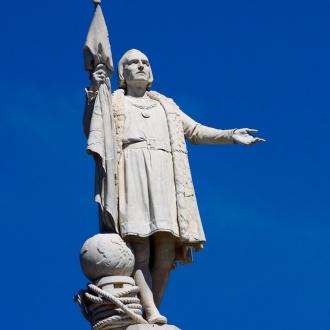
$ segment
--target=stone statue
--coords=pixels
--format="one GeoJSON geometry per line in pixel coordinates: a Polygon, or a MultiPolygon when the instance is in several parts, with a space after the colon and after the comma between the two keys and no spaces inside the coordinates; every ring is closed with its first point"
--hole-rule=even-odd
{"type": "Polygon", "coordinates": [[[105,56],[103,62],[98,60],[101,56],[95,56],[88,64],[93,63],[90,70],[91,83],[86,91],[87,99],[84,117],[84,129],[88,142],[87,151],[94,156],[96,164],[95,189],[95,198],[99,205],[100,233],[117,233],[133,249],[135,260],[133,277],[140,290],[140,298],[147,322],[153,324],[167,324],[167,319],[158,310],[167,286],[171,269],[175,267],[176,261],[185,264],[192,262],[192,250],[199,252],[206,241],[198,209],[187,156],[186,139],[195,144],[237,144],[249,145],[266,140],[250,135],[258,131],[248,128],[224,130],[207,127],[196,122],[178,108],[172,99],[150,89],[153,82],[153,77],[150,63],[146,55],[135,49],[125,52],[118,65],[118,75],[119,89],[110,95],[110,80],[113,69],[110,55],[105,56]],[[111,110],[104,111],[105,99],[111,110]]]}
{"type": "MultiPolygon", "coordinates": [[[[150,89],[153,79],[150,63],[146,55],[137,50],[133,49],[125,53],[118,64],[118,78],[120,89],[112,95],[115,129],[112,136],[116,141],[118,160],[117,182],[118,188],[118,220],[103,215],[101,209],[100,224],[101,232],[115,231],[132,246],[135,256],[134,278],[141,291],[141,299],[148,323],[166,323],[166,318],[160,315],[158,310],[168,282],[170,271],[176,261],[183,263],[191,263],[191,247],[196,251],[201,251],[205,238],[198,210],[188,162],[185,139],[195,144],[236,144],[250,145],[265,140],[249,135],[258,131],[251,129],[220,130],[201,125],[182,112],[172,100],[150,89]]],[[[101,84],[107,84],[109,76],[104,65],[100,64],[91,75],[91,83],[87,93],[88,100],[85,113],[84,124],[86,135],[89,136],[91,114],[94,107],[93,100],[101,84]]]]}

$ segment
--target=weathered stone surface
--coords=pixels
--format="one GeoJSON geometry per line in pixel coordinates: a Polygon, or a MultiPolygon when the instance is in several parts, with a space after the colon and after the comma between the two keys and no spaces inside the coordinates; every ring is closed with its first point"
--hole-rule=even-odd
{"type": "Polygon", "coordinates": [[[135,259],[132,250],[128,243],[124,242],[118,234],[98,234],[86,240],[80,252],[80,261],[82,269],[86,277],[92,281],[109,276],[131,276],[134,268],[135,259]]]}

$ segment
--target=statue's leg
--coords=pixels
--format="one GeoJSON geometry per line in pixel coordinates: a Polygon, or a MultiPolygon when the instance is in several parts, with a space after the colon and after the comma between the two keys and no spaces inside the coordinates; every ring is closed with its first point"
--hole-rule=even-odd
{"type": "Polygon", "coordinates": [[[144,238],[136,236],[130,236],[130,243],[133,249],[135,257],[135,261],[134,278],[136,283],[140,289],[140,293],[139,296],[146,315],[146,318],[149,323],[156,324],[166,324],[167,320],[164,316],[160,315],[160,314],[154,302],[153,295],[151,290],[152,284],[152,280],[149,267],[150,252],[150,248],[149,237],[144,238]]]}
{"type": "Polygon", "coordinates": [[[152,282],[152,289],[155,305],[159,308],[161,302],[165,292],[168,282],[171,268],[172,268],[175,257],[175,253],[176,239],[172,234],[164,232],[158,232],[153,235],[153,257],[151,270],[152,282]]]}

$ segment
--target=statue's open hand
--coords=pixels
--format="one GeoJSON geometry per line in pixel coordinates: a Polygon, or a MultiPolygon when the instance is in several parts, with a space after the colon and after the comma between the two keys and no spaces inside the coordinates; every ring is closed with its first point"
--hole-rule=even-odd
{"type": "Polygon", "coordinates": [[[106,84],[108,88],[110,87],[109,82],[109,77],[107,73],[105,65],[101,64],[97,65],[94,71],[91,75],[91,83],[89,89],[90,91],[94,91],[94,92],[98,90],[100,85],[104,83],[106,84]]]}
{"type": "Polygon", "coordinates": [[[233,135],[233,140],[237,143],[248,146],[254,144],[258,142],[265,142],[266,140],[264,139],[252,136],[251,134],[254,134],[258,132],[258,130],[254,129],[244,128],[240,128],[242,129],[238,129],[234,130],[233,135]]]}

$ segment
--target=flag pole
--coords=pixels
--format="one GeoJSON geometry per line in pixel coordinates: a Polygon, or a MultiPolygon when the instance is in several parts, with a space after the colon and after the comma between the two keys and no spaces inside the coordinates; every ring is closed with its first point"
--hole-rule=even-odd
{"type": "Polygon", "coordinates": [[[85,131],[88,135],[87,148],[87,152],[93,156],[96,163],[95,196],[95,200],[99,203],[100,219],[100,232],[113,231],[118,231],[117,187],[115,178],[117,174],[117,165],[116,126],[112,106],[111,86],[110,79],[114,70],[109,35],[105,20],[100,6],[101,0],[93,0],[95,8],[94,16],[89,29],[83,51],[84,55],[84,66],[86,71],[92,74],[100,64],[104,65],[107,76],[107,83],[100,83],[94,102],[87,108],[90,120],[86,122],[85,131]]]}

